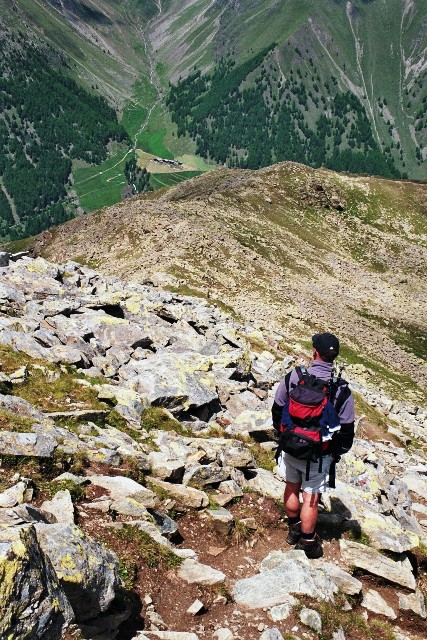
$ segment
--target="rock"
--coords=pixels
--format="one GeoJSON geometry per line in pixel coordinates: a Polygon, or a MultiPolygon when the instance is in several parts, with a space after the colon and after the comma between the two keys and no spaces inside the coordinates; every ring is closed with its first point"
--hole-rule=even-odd
{"type": "Polygon", "coordinates": [[[113,401],[116,403],[115,408],[118,413],[136,427],[140,428],[141,417],[144,410],[149,407],[149,402],[134,390],[125,388],[121,386],[101,385],[98,388],[98,398],[101,400],[113,401]]]}
{"type": "Polygon", "coordinates": [[[22,433],[3,431],[0,434],[0,450],[3,455],[38,457],[48,458],[52,457],[54,451],[57,446],[57,442],[54,438],[34,433],[22,433]]]}
{"type": "Polygon", "coordinates": [[[304,607],[301,611],[299,616],[302,623],[307,626],[314,630],[316,633],[320,634],[322,631],[322,624],[320,614],[315,610],[304,607]]]}
{"type": "Polygon", "coordinates": [[[218,492],[215,496],[215,502],[220,506],[224,506],[229,503],[235,498],[243,496],[243,492],[239,485],[233,480],[229,480],[221,483],[218,487],[218,492]]]}
{"type": "Polygon", "coordinates": [[[206,586],[211,586],[223,583],[226,576],[221,572],[209,566],[190,559],[185,559],[178,569],[177,574],[179,578],[190,584],[196,584],[206,586]]]}
{"type": "Polygon", "coordinates": [[[122,476],[110,476],[92,475],[87,477],[93,485],[101,487],[107,490],[114,501],[121,501],[126,499],[130,499],[147,508],[154,508],[157,504],[157,497],[155,493],[142,485],[129,478],[122,476]]]}
{"type": "Polygon", "coordinates": [[[84,621],[94,618],[99,614],[107,610],[115,596],[115,591],[119,584],[118,567],[118,562],[115,554],[88,537],[84,532],[74,525],[58,524],[34,524],[40,546],[51,562],[62,586],[72,606],[77,621],[84,621]]]}
{"type": "Polygon", "coordinates": [[[332,640],[346,640],[346,639],[343,628],[341,627],[339,627],[339,629],[333,633],[332,638],[332,640]]]}
{"type": "Polygon", "coordinates": [[[274,628],[269,628],[264,631],[261,635],[259,639],[260,640],[284,640],[284,639],[278,628],[272,627],[274,628]]]}
{"type": "Polygon", "coordinates": [[[288,602],[289,594],[304,595],[320,600],[333,601],[334,595],[339,590],[322,569],[316,569],[309,564],[299,560],[290,558],[275,568],[263,571],[259,574],[237,581],[233,588],[233,596],[237,604],[252,609],[268,608],[288,602]]]}
{"type": "Polygon", "coordinates": [[[131,640],[149,640],[153,639],[164,640],[199,640],[198,637],[195,633],[187,632],[167,631],[163,631],[158,630],[154,631],[145,631],[141,632],[131,640]]]}
{"type": "Polygon", "coordinates": [[[270,609],[269,616],[274,622],[284,620],[288,618],[292,611],[299,603],[297,599],[289,594],[288,601],[280,605],[276,605],[270,609]]]}
{"type": "Polygon", "coordinates": [[[11,254],[8,252],[1,251],[0,254],[0,267],[5,267],[9,266],[9,265],[11,254]]]}
{"type": "Polygon", "coordinates": [[[204,604],[198,599],[197,598],[187,610],[186,613],[194,616],[201,612],[204,608],[204,604]]]}
{"type": "Polygon", "coordinates": [[[10,377],[0,371],[0,394],[5,395],[11,394],[13,389],[13,385],[11,380],[10,377]]]}
{"type": "Polygon", "coordinates": [[[1,578],[0,601],[0,637],[5,638],[49,638],[49,640],[60,640],[73,617],[73,613],[63,589],[59,584],[51,564],[39,546],[34,528],[31,526],[25,529],[9,529],[0,533],[0,572],[1,578]]]}
{"type": "Polygon", "coordinates": [[[55,521],[54,519],[43,513],[37,508],[27,504],[23,504],[18,506],[10,508],[4,508],[0,509],[0,530],[6,529],[12,527],[19,527],[20,525],[41,522],[46,523],[55,521]]]}
{"type": "Polygon", "coordinates": [[[138,374],[125,384],[153,404],[171,409],[179,409],[187,411],[207,405],[218,398],[215,388],[213,376],[208,371],[210,365],[209,359],[193,352],[186,352],[179,354],[156,354],[149,358],[138,362],[138,374]]]}
{"type": "Polygon", "coordinates": [[[177,485],[162,481],[156,478],[148,477],[147,481],[153,485],[165,491],[169,495],[178,501],[181,506],[193,508],[202,508],[208,506],[209,502],[209,499],[206,493],[197,489],[181,485],[177,485]]]}
{"type": "Polygon", "coordinates": [[[177,523],[165,513],[155,510],[151,510],[151,516],[153,517],[155,524],[162,536],[170,540],[178,533],[179,528],[177,523]]]}
{"type": "Polygon", "coordinates": [[[109,508],[110,511],[116,514],[133,517],[141,519],[150,519],[150,516],[146,508],[143,504],[132,498],[122,498],[124,499],[115,500],[110,503],[109,508]]]}
{"type": "Polygon", "coordinates": [[[313,562],[314,566],[321,566],[330,578],[337,586],[341,593],[348,595],[355,595],[359,594],[363,586],[362,582],[332,562],[323,562],[318,560],[313,562]]]}
{"type": "Polygon", "coordinates": [[[31,500],[32,494],[32,489],[28,489],[28,483],[21,480],[20,482],[1,493],[0,494],[0,508],[14,507],[15,506],[31,500]]]}
{"type": "Polygon", "coordinates": [[[411,611],[425,620],[427,617],[426,608],[426,604],[424,595],[421,591],[417,589],[414,593],[408,594],[398,593],[399,603],[399,610],[406,611],[404,610],[411,611]]]}
{"type": "Polygon", "coordinates": [[[234,640],[234,636],[230,629],[226,628],[219,628],[214,632],[213,636],[215,640],[234,640]]]}
{"type": "Polygon", "coordinates": [[[403,475],[401,479],[406,485],[410,491],[423,498],[427,495],[427,476],[422,476],[421,474],[412,472],[408,472],[403,475]]]}
{"type": "Polygon", "coordinates": [[[246,483],[247,488],[262,495],[281,501],[283,500],[284,486],[285,488],[284,482],[280,480],[271,472],[261,468],[257,468],[256,471],[250,472],[250,476],[246,483]]]}
{"type": "Polygon", "coordinates": [[[223,467],[229,467],[241,469],[251,468],[255,468],[256,464],[253,455],[247,448],[242,445],[233,445],[226,448],[220,453],[220,460],[223,467]]]}
{"type": "Polygon", "coordinates": [[[224,467],[220,467],[217,463],[214,462],[207,465],[201,465],[197,464],[192,466],[187,467],[183,477],[182,482],[185,485],[190,485],[197,488],[201,488],[209,485],[218,484],[229,479],[230,477],[230,470],[224,467]]]}
{"type": "Polygon", "coordinates": [[[149,457],[148,455],[150,465],[151,473],[155,476],[163,480],[174,482],[181,482],[184,473],[185,467],[184,463],[180,460],[171,460],[168,455],[162,452],[150,452],[149,457]]]}
{"type": "Polygon", "coordinates": [[[231,435],[236,434],[244,435],[247,434],[253,435],[260,434],[272,433],[273,430],[270,411],[260,410],[259,408],[256,410],[245,410],[239,413],[234,419],[231,425],[224,430],[231,435]]]}
{"type": "Polygon", "coordinates": [[[206,513],[213,523],[213,527],[216,532],[220,535],[225,537],[229,535],[233,527],[234,522],[234,518],[232,514],[224,508],[212,510],[207,510],[206,513]]]}
{"type": "Polygon", "coordinates": [[[364,545],[354,542],[340,539],[340,548],[343,559],[348,563],[353,566],[363,569],[371,574],[379,576],[389,581],[400,585],[415,591],[416,583],[415,578],[412,572],[411,564],[407,558],[402,561],[395,561],[381,554],[377,551],[364,545]]]}
{"type": "Polygon", "coordinates": [[[391,619],[395,619],[398,617],[394,611],[381,596],[376,590],[370,589],[364,595],[361,605],[363,607],[374,613],[382,615],[387,617],[391,619]]]}
{"type": "Polygon", "coordinates": [[[56,493],[51,501],[44,501],[40,507],[42,511],[52,515],[55,517],[56,522],[67,524],[74,524],[74,506],[72,501],[70,492],[67,490],[61,490],[56,493]]]}
{"type": "Polygon", "coordinates": [[[63,481],[68,482],[68,481],[78,485],[82,486],[90,484],[90,478],[86,476],[78,476],[69,472],[65,472],[58,476],[54,480],[55,482],[59,482],[63,481]]]}

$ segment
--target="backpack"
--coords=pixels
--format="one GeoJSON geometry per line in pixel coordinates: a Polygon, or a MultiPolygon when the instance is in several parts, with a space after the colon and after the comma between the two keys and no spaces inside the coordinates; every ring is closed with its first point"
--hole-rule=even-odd
{"type": "Polygon", "coordinates": [[[309,479],[310,462],[319,462],[319,474],[322,470],[322,457],[328,448],[334,434],[340,430],[340,422],[338,414],[344,402],[349,396],[350,392],[346,381],[338,377],[332,377],[328,382],[308,373],[305,367],[296,367],[295,371],[298,376],[298,383],[289,389],[290,378],[291,372],[286,376],[285,381],[288,397],[283,407],[280,431],[278,454],[283,451],[298,459],[307,461],[306,472],[306,480],[309,479]],[[336,402],[335,398],[339,387],[343,387],[336,402]]]}

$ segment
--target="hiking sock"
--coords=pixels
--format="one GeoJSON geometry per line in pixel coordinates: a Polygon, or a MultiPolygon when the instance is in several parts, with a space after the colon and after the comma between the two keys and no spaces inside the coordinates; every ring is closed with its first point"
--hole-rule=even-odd
{"type": "Polygon", "coordinates": [[[300,538],[301,534],[301,523],[300,516],[295,516],[297,517],[292,517],[288,518],[288,534],[286,538],[286,542],[292,545],[297,543],[300,538]]]}
{"type": "Polygon", "coordinates": [[[315,540],[316,536],[314,530],[313,532],[307,533],[301,532],[301,539],[305,540],[307,542],[311,542],[315,540]]]}

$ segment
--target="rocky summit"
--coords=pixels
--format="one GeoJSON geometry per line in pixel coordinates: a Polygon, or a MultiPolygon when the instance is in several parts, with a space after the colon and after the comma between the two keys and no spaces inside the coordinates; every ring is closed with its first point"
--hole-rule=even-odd
{"type": "Polygon", "coordinates": [[[282,505],[283,483],[276,471],[270,411],[275,387],[293,365],[307,362],[309,353],[282,334],[239,323],[224,311],[202,299],[169,292],[151,284],[128,283],[75,262],[57,264],[22,254],[2,253],[0,262],[0,637],[12,639],[171,640],[247,640],[392,638],[420,640],[426,636],[427,546],[427,411],[420,404],[387,395],[386,389],[373,389],[360,367],[349,367],[347,376],[356,394],[358,432],[355,444],[338,465],[336,488],[324,496],[318,528],[324,540],[324,558],[314,561],[285,544],[286,528],[282,505]]]}

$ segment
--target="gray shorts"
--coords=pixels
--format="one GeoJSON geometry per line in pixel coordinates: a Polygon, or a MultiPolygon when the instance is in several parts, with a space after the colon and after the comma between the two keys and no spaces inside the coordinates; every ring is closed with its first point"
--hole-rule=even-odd
{"type": "Polygon", "coordinates": [[[327,455],[322,458],[322,470],[319,474],[319,462],[310,462],[309,481],[306,480],[306,461],[297,459],[286,453],[282,452],[278,461],[278,467],[281,477],[286,481],[301,484],[302,491],[309,493],[324,493],[328,491],[329,469],[332,459],[332,455],[327,455]]]}

